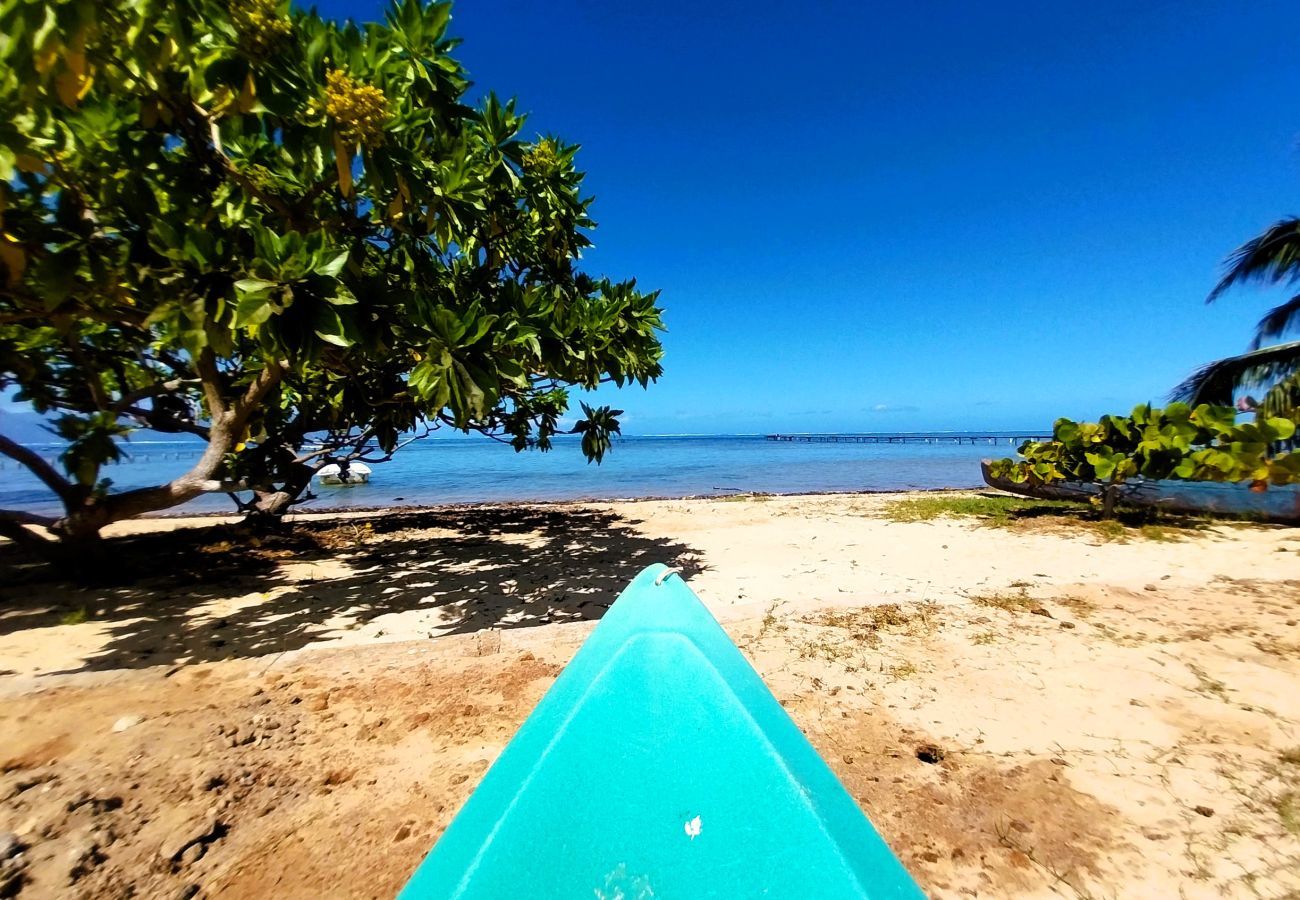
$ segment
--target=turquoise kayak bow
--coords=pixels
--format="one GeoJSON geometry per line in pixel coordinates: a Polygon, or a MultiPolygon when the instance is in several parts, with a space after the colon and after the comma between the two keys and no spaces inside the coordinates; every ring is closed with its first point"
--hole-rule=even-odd
{"type": "Polygon", "coordinates": [[[699,898],[921,898],[923,894],[837,779],[696,596],[672,570],[658,565],[646,569],[628,586],[511,741],[401,893],[402,900],[505,898],[595,898],[599,900],[695,900],[699,898]]]}

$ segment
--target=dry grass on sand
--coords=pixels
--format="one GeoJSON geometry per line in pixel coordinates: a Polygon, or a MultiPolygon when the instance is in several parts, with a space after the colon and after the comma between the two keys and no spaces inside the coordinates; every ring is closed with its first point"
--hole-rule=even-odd
{"type": "Polygon", "coordinates": [[[179,541],[149,522],[115,548],[124,565],[146,560],[159,573],[96,589],[60,583],[9,555],[9,585],[0,591],[0,726],[0,832],[12,832],[22,850],[2,865],[20,897],[392,896],[628,578],[651,560],[677,564],[922,884],[933,897],[1295,896],[1300,879],[1300,536],[1286,529],[1205,524],[1165,542],[1132,528],[1118,541],[1085,528],[989,527],[961,515],[895,522],[892,497],[848,496],[465,509],[299,522],[292,532],[257,545],[211,522],[179,541]]]}

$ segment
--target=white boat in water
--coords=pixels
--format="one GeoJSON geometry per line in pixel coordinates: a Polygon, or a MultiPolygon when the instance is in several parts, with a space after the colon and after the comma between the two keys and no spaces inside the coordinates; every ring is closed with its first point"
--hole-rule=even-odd
{"type": "Polygon", "coordinates": [[[345,485],[364,484],[368,482],[371,472],[369,467],[361,463],[352,463],[347,466],[346,470],[338,464],[329,464],[323,467],[317,472],[316,477],[321,485],[345,485]]]}

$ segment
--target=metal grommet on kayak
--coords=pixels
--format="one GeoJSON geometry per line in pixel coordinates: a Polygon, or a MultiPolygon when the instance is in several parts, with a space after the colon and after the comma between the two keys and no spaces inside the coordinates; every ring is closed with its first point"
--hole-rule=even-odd
{"type": "Polygon", "coordinates": [[[665,567],[654,580],[655,586],[660,586],[670,577],[674,574],[678,574],[680,577],[680,569],[673,567],[665,567]]]}

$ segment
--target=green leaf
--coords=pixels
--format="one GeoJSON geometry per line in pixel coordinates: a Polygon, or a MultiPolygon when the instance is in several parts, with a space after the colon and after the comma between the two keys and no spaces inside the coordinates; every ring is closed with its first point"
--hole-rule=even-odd
{"type": "Polygon", "coordinates": [[[1229,430],[1235,426],[1236,418],[1236,412],[1232,407],[1224,406],[1214,406],[1207,404],[1201,404],[1195,408],[1191,415],[1192,420],[1203,427],[1218,432],[1223,432],[1229,430]]]}
{"type": "Polygon", "coordinates": [[[1267,428],[1269,433],[1265,439],[1271,442],[1286,441],[1291,439],[1296,434],[1296,423],[1288,419],[1277,417],[1265,419],[1261,424],[1267,428]]]}
{"type": "Polygon", "coordinates": [[[1178,424],[1187,423],[1190,419],[1192,413],[1192,409],[1188,404],[1180,402],[1172,402],[1164,410],[1164,416],[1173,423],[1178,424]]]}
{"type": "Polygon", "coordinates": [[[324,264],[315,269],[316,273],[322,275],[329,277],[337,277],[347,263],[350,256],[350,251],[344,250],[324,264]]]}
{"type": "Polygon", "coordinates": [[[1066,444],[1071,444],[1080,440],[1080,430],[1078,424],[1068,419],[1061,418],[1057,420],[1054,426],[1054,439],[1059,442],[1066,444]]]}
{"type": "Polygon", "coordinates": [[[332,345],[344,348],[352,346],[353,342],[348,336],[345,324],[337,310],[327,304],[319,304],[316,309],[313,318],[314,332],[320,339],[332,345]]]}
{"type": "Polygon", "coordinates": [[[1122,417],[1110,416],[1104,416],[1103,420],[1109,429],[1120,436],[1126,439],[1131,439],[1136,424],[1130,419],[1126,419],[1122,417]]]}
{"type": "Polygon", "coordinates": [[[237,292],[241,294],[258,293],[263,293],[279,286],[280,282],[269,281],[257,278],[249,277],[235,282],[234,286],[237,292]]]}
{"type": "Polygon", "coordinates": [[[357,299],[344,283],[340,282],[335,285],[333,294],[326,298],[329,303],[336,306],[349,306],[358,304],[357,299]]]}
{"type": "Polygon", "coordinates": [[[266,322],[276,310],[267,292],[257,291],[244,293],[240,296],[236,305],[233,325],[237,328],[243,328],[259,326],[266,322]]]}
{"type": "Polygon", "coordinates": [[[1097,479],[1104,481],[1109,481],[1116,470],[1117,460],[1109,455],[1102,453],[1086,453],[1085,457],[1094,470],[1097,479]]]}

